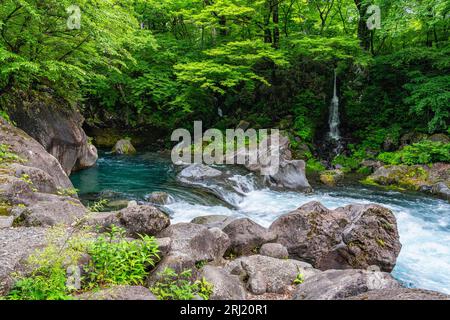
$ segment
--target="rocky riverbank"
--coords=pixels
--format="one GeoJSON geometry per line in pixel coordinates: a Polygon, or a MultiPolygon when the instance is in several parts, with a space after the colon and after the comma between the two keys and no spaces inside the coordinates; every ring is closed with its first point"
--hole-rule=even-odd
{"type": "MultiPolygon", "coordinates": [[[[311,202],[275,220],[268,229],[247,218],[235,219],[224,216],[202,216],[189,223],[171,224],[170,218],[154,205],[132,202],[121,211],[97,213],[85,207],[79,201],[66,174],[55,158],[33,139],[21,130],[2,121],[0,133],[0,144],[7,146],[9,156],[2,158],[0,186],[2,210],[0,232],[0,294],[5,295],[13,289],[18,278],[28,276],[34,268],[27,257],[48,247],[53,229],[63,228],[55,243],[61,243],[61,251],[84,227],[90,231],[82,240],[89,242],[118,227],[124,230],[125,241],[135,244],[140,248],[148,242],[141,235],[154,237],[158,248],[158,260],[145,268],[145,276],[138,285],[114,285],[103,283],[94,292],[87,287],[70,292],[73,299],[94,299],[153,300],[157,297],[151,292],[160,281],[165,270],[173,270],[177,275],[189,270],[190,281],[207,281],[210,299],[293,299],[297,300],[356,299],[379,299],[385,291],[389,299],[450,299],[445,294],[405,288],[390,275],[401,249],[396,219],[392,211],[379,205],[353,205],[331,210],[316,202],[311,202]]],[[[190,169],[179,175],[188,183],[223,178],[222,173],[203,167],[190,169]]],[[[82,271],[92,256],[80,246],[83,259],[77,260],[82,271]]]]}

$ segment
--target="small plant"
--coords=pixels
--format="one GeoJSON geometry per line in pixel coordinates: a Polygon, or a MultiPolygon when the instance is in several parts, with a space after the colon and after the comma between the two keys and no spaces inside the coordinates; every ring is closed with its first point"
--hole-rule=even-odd
{"type": "Polygon", "coordinates": [[[91,259],[88,269],[88,281],[91,287],[93,286],[106,284],[125,285],[139,285],[143,284],[145,278],[148,273],[149,269],[153,268],[155,264],[160,258],[158,254],[159,252],[157,243],[154,237],[147,236],[140,236],[140,240],[129,241],[125,239],[125,231],[121,228],[112,225],[110,233],[100,236],[92,243],[88,249],[91,259]]]}
{"type": "Polygon", "coordinates": [[[92,212],[102,212],[108,204],[109,202],[109,200],[105,199],[101,199],[95,202],[91,205],[88,206],[89,211],[92,212]]]}
{"type": "Polygon", "coordinates": [[[159,300],[190,300],[194,299],[196,295],[200,296],[203,300],[208,300],[213,290],[213,286],[203,278],[194,282],[191,281],[192,275],[192,270],[186,270],[178,274],[172,268],[165,268],[162,272],[157,275],[161,278],[151,289],[152,293],[156,295],[159,300]]]}
{"type": "Polygon", "coordinates": [[[450,162],[450,143],[446,144],[441,142],[434,142],[425,140],[408,146],[407,146],[400,150],[395,152],[386,152],[379,154],[378,159],[379,160],[387,164],[396,165],[402,164],[411,165],[430,164],[438,162],[450,162]]]}
{"type": "Polygon", "coordinates": [[[79,190],[75,188],[59,188],[57,191],[57,195],[64,196],[66,196],[71,197],[76,196],[79,190]]]}
{"type": "Polygon", "coordinates": [[[29,175],[27,174],[22,174],[20,178],[20,180],[21,180],[28,184],[33,192],[37,192],[38,190],[34,185],[34,184],[29,175]]]}
{"type": "Polygon", "coordinates": [[[298,273],[296,277],[293,282],[294,285],[299,285],[303,283],[304,283],[304,275],[302,273],[298,273]]]}
{"type": "Polygon", "coordinates": [[[11,147],[5,144],[0,144],[0,164],[5,164],[17,162],[22,163],[26,161],[17,155],[11,152],[10,148],[11,147]]]}
{"type": "Polygon", "coordinates": [[[200,260],[202,261],[197,261],[195,264],[196,268],[200,270],[201,269],[209,262],[206,260],[200,260]]]}

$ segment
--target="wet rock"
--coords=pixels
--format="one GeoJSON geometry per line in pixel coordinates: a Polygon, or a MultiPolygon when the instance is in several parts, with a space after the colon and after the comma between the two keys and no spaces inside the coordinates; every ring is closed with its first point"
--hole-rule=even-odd
{"type": "Polygon", "coordinates": [[[261,226],[249,219],[246,218],[242,219],[238,219],[231,222],[222,229],[227,234],[231,242],[227,252],[236,255],[241,255],[250,254],[258,251],[263,244],[276,240],[276,235],[270,232],[265,228],[261,226]]]}
{"type": "Polygon", "coordinates": [[[208,265],[203,267],[201,273],[201,277],[204,277],[207,281],[213,285],[213,292],[211,296],[210,295],[210,300],[246,300],[246,292],[238,276],[229,274],[222,268],[208,265]]]}
{"type": "Polygon", "coordinates": [[[170,203],[173,202],[173,199],[168,193],[164,192],[154,192],[150,194],[146,196],[145,195],[145,200],[152,203],[160,205],[165,205],[170,203]]]}
{"type": "Polygon", "coordinates": [[[130,140],[124,139],[120,140],[115,144],[115,145],[112,150],[112,152],[121,155],[131,155],[136,153],[137,152],[133,145],[132,145],[130,140]]]}
{"type": "Polygon", "coordinates": [[[209,228],[211,228],[216,227],[221,229],[234,220],[232,217],[224,215],[210,215],[208,216],[202,216],[194,218],[191,222],[191,223],[203,225],[209,228]]]}
{"type": "Polygon", "coordinates": [[[293,297],[294,300],[338,300],[353,296],[372,290],[377,290],[396,289],[401,287],[399,283],[388,273],[362,270],[330,270],[317,274],[311,277],[297,287],[293,297]]]}
{"type": "Polygon", "coordinates": [[[72,172],[93,166],[95,164],[98,157],[96,148],[90,144],[86,135],[82,127],[84,119],[80,113],[66,102],[60,99],[55,98],[54,94],[41,92],[33,97],[18,95],[14,108],[10,108],[9,113],[12,120],[22,129],[43,146],[45,150],[56,158],[68,176],[72,172]]]}
{"type": "Polygon", "coordinates": [[[280,259],[287,259],[289,256],[288,250],[282,245],[278,243],[267,243],[263,245],[262,246],[259,252],[261,255],[275,258],[280,259]]]}
{"type": "Polygon", "coordinates": [[[46,241],[45,232],[46,232],[44,228],[11,228],[9,229],[0,229],[0,295],[6,294],[11,288],[14,281],[13,277],[15,273],[25,272],[26,268],[26,258],[37,249],[44,248],[46,241]]]}
{"type": "Polygon", "coordinates": [[[393,289],[375,290],[371,291],[355,296],[347,298],[346,300],[386,300],[390,301],[395,300],[450,300],[450,296],[437,292],[427,290],[406,288],[399,288],[397,289],[393,289]]]}
{"type": "Polygon", "coordinates": [[[314,269],[310,264],[295,260],[278,259],[260,255],[252,255],[254,256],[242,257],[230,262],[225,266],[225,270],[231,274],[239,276],[240,279],[246,283],[247,289],[252,293],[258,295],[266,293],[285,293],[300,273],[306,279],[316,274],[320,271],[314,269]]]}
{"type": "Polygon", "coordinates": [[[335,170],[329,170],[325,171],[320,174],[320,179],[322,183],[328,186],[334,187],[344,179],[344,172],[341,170],[337,169],[335,170]]]}
{"type": "Polygon", "coordinates": [[[394,268],[401,246],[399,238],[395,216],[390,210],[381,206],[372,204],[364,205],[352,205],[330,211],[318,202],[310,202],[291,213],[280,217],[268,229],[278,236],[277,242],[285,246],[288,250],[290,256],[310,263],[315,267],[322,270],[333,269],[363,269],[375,265],[380,267],[382,271],[390,272],[394,268]]]}
{"type": "Polygon", "coordinates": [[[218,177],[222,175],[222,172],[216,169],[207,166],[202,164],[194,164],[187,167],[181,171],[178,176],[180,178],[178,179],[194,181],[202,180],[207,178],[211,178],[218,177]]]}
{"type": "Polygon", "coordinates": [[[141,286],[117,286],[105,289],[97,291],[84,293],[76,296],[76,299],[81,300],[157,300],[157,298],[151,293],[149,289],[141,286]]]}
{"type": "Polygon", "coordinates": [[[432,187],[431,192],[437,196],[445,200],[450,201],[450,188],[445,184],[441,182],[442,183],[438,183],[432,187]]]}

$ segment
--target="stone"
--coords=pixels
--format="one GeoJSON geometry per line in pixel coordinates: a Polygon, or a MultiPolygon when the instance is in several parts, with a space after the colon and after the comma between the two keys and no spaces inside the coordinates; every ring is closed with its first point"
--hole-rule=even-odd
{"type": "Polygon", "coordinates": [[[276,293],[281,294],[286,292],[293,284],[295,279],[301,274],[306,279],[320,272],[307,263],[295,260],[280,259],[259,255],[251,255],[253,256],[241,257],[228,263],[225,267],[226,271],[233,275],[237,275],[242,281],[246,283],[247,289],[252,293],[258,295],[266,293],[276,293]]]}
{"type": "Polygon", "coordinates": [[[0,229],[9,228],[13,226],[14,218],[13,216],[0,216],[0,229]]]}
{"type": "Polygon", "coordinates": [[[445,200],[450,201],[450,188],[444,183],[440,182],[433,186],[431,190],[432,194],[433,194],[445,200]]]}
{"type": "Polygon", "coordinates": [[[166,256],[170,251],[172,242],[171,238],[165,237],[167,238],[156,238],[156,241],[158,245],[158,248],[160,252],[159,254],[163,256],[166,256]]]}
{"type": "Polygon", "coordinates": [[[422,133],[414,132],[410,132],[405,134],[400,138],[400,147],[404,147],[404,146],[413,144],[427,139],[428,137],[428,135],[422,133]]]}
{"type": "Polygon", "coordinates": [[[39,95],[27,96],[18,95],[13,107],[9,109],[9,115],[18,127],[22,129],[43,146],[46,151],[57,159],[68,176],[72,172],[93,166],[96,163],[98,156],[96,148],[91,144],[82,127],[84,119],[78,110],[61,99],[55,98],[55,94],[40,91],[39,95]]]}
{"type": "Polygon", "coordinates": [[[15,228],[1,229],[0,227],[0,295],[4,295],[8,293],[14,282],[14,274],[25,272],[27,268],[26,263],[26,259],[36,250],[45,247],[46,241],[46,230],[43,228],[15,228]]]}
{"type": "Polygon", "coordinates": [[[329,270],[317,274],[306,280],[296,288],[293,298],[295,300],[340,300],[372,290],[377,290],[396,289],[401,287],[399,283],[388,273],[362,270],[329,270]]]}
{"type": "Polygon", "coordinates": [[[98,290],[100,291],[87,292],[76,296],[77,300],[132,300],[157,300],[157,298],[151,293],[149,289],[142,286],[114,286],[114,287],[98,290]]]}
{"type": "Polygon", "coordinates": [[[450,300],[450,296],[442,293],[426,290],[421,289],[401,288],[396,289],[374,290],[360,294],[359,295],[347,298],[346,300],[386,300],[390,301],[397,300],[450,300]]]}
{"type": "Polygon", "coordinates": [[[137,152],[134,146],[132,145],[130,140],[126,139],[121,139],[116,143],[112,150],[113,153],[121,155],[131,155],[136,153],[137,152]]]}
{"type": "Polygon", "coordinates": [[[337,169],[335,170],[329,170],[321,172],[320,177],[321,182],[326,185],[329,186],[334,187],[344,179],[344,172],[341,170],[337,169]]]}
{"type": "Polygon", "coordinates": [[[227,273],[223,268],[214,266],[207,265],[202,268],[200,276],[213,285],[213,291],[210,297],[210,300],[246,300],[246,292],[238,276],[227,273]]]}
{"type": "Polygon", "coordinates": [[[249,219],[245,218],[241,219],[238,219],[231,222],[223,228],[223,232],[227,234],[231,242],[228,250],[228,254],[241,255],[251,254],[253,252],[257,252],[263,244],[276,240],[276,235],[270,232],[265,228],[261,226],[249,219]]]}
{"type": "Polygon", "coordinates": [[[450,137],[448,135],[444,134],[440,133],[442,134],[435,134],[427,138],[427,140],[434,142],[438,142],[446,144],[449,144],[450,142],[450,137]]]}
{"type": "Polygon", "coordinates": [[[150,194],[146,196],[145,195],[145,200],[152,203],[160,205],[165,205],[169,204],[173,202],[173,199],[168,193],[164,192],[154,192],[150,194]]]}
{"type": "Polygon", "coordinates": [[[311,263],[314,267],[322,270],[335,269],[365,269],[370,266],[376,265],[383,271],[390,272],[394,268],[401,246],[395,217],[391,210],[375,204],[359,205],[351,205],[331,211],[318,202],[311,202],[290,213],[282,216],[273,222],[269,230],[278,236],[277,242],[285,246],[291,257],[311,263]]]}
{"type": "Polygon", "coordinates": [[[262,246],[259,252],[261,255],[275,258],[280,259],[288,259],[289,255],[288,250],[282,245],[278,243],[267,243],[263,245],[262,246]]]}
{"type": "Polygon", "coordinates": [[[208,178],[212,178],[221,176],[222,172],[216,169],[207,166],[202,164],[193,164],[183,169],[178,175],[179,179],[184,180],[192,180],[196,181],[201,180],[208,178]]]}
{"type": "Polygon", "coordinates": [[[224,215],[209,215],[207,216],[202,216],[194,218],[191,222],[191,223],[203,225],[209,227],[207,228],[217,227],[221,229],[234,220],[232,217],[224,215]]]}
{"type": "Polygon", "coordinates": [[[169,217],[157,208],[149,205],[138,205],[134,206],[128,207],[117,212],[96,213],[88,218],[87,223],[93,225],[101,227],[101,231],[108,230],[113,225],[123,227],[126,231],[128,236],[135,237],[139,235],[146,235],[155,236],[170,225],[170,221],[169,217]]]}

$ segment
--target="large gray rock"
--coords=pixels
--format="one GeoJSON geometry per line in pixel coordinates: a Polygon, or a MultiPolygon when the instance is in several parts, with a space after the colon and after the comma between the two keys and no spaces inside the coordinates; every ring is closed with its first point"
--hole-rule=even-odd
{"type": "Polygon", "coordinates": [[[265,243],[261,248],[259,253],[262,255],[279,259],[287,259],[289,256],[288,250],[282,245],[278,243],[265,243]]]}
{"type": "Polygon", "coordinates": [[[235,220],[226,225],[223,230],[228,236],[231,242],[227,252],[236,255],[242,255],[249,254],[258,250],[264,244],[276,240],[276,235],[270,232],[265,228],[261,226],[249,219],[245,218],[235,220]]]}
{"type": "Polygon", "coordinates": [[[4,144],[10,146],[11,152],[15,153],[24,160],[23,166],[40,169],[51,177],[53,181],[50,187],[55,186],[62,189],[68,189],[73,188],[72,183],[56,158],[50,154],[35,140],[22,130],[11,125],[1,118],[0,119],[0,144],[4,144]]]}
{"type": "Polygon", "coordinates": [[[208,265],[203,267],[201,271],[201,277],[204,277],[207,281],[213,285],[213,291],[210,300],[246,300],[246,292],[238,276],[229,274],[222,268],[208,265]]]}
{"type": "Polygon", "coordinates": [[[101,227],[101,230],[107,230],[113,225],[122,227],[126,230],[128,235],[134,237],[138,236],[139,234],[146,235],[156,235],[170,225],[170,220],[168,216],[156,207],[149,205],[138,205],[125,208],[117,212],[105,213],[97,213],[90,216],[87,221],[88,224],[101,227]]]}
{"type": "Polygon", "coordinates": [[[383,271],[391,272],[394,267],[401,247],[395,216],[390,210],[381,206],[372,204],[366,205],[352,205],[334,210],[329,210],[317,202],[311,202],[291,213],[278,218],[269,229],[278,236],[277,242],[282,244],[288,249],[290,256],[310,263],[315,267],[322,270],[333,269],[366,269],[370,266],[376,265],[383,271]]]}
{"type": "Polygon", "coordinates": [[[219,265],[223,261],[223,256],[230,243],[228,236],[217,228],[208,229],[207,227],[201,225],[188,223],[180,223],[170,226],[158,234],[158,238],[171,238],[172,242],[169,251],[162,261],[158,263],[157,267],[149,278],[150,285],[158,279],[158,274],[166,268],[171,268],[179,273],[185,270],[190,269],[194,272],[194,277],[197,276],[197,263],[211,262],[219,265]]]}
{"type": "Polygon", "coordinates": [[[149,289],[141,286],[117,286],[105,289],[97,291],[84,293],[76,296],[76,299],[81,300],[157,300],[157,298],[151,293],[149,289]]]}
{"type": "Polygon", "coordinates": [[[316,274],[297,287],[293,297],[294,300],[338,300],[353,296],[372,290],[377,290],[396,289],[401,287],[399,283],[388,273],[362,270],[330,270],[316,274]]]}
{"type": "Polygon", "coordinates": [[[152,203],[160,205],[165,205],[173,202],[173,199],[168,193],[164,192],[154,192],[150,194],[146,196],[145,195],[145,200],[152,203]]]}
{"type": "Polygon", "coordinates": [[[44,247],[46,243],[45,228],[14,228],[12,229],[0,229],[0,295],[6,294],[11,288],[14,282],[14,274],[23,272],[27,270],[26,260],[36,249],[40,249],[44,247]]]}
{"type": "Polygon", "coordinates": [[[206,216],[200,216],[193,219],[192,219],[191,223],[198,224],[206,226],[210,228],[216,227],[222,229],[227,225],[235,219],[231,217],[224,215],[210,215],[206,216]]]}
{"type": "MultiPolygon", "coordinates": [[[[258,164],[248,163],[246,164],[246,168],[251,171],[263,173],[266,177],[265,181],[272,187],[284,188],[296,190],[303,192],[311,192],[312,188],[307,179],[305,173],[306,165],[303,160],[292,160],[292,155],[291,155],[289,138],[282,135],[279,136],[279,146],[272,146],[271,143],[272,136],[267,137],[265,140],[261,141],[261,145],[268,147],[266,148],[262,148],[264,154],[279,154],[279,166],[276,172],[267,171],[267,167],[263,165],[264,161],[258,152],[258,164]],[[278,151],[274,151],[274,148],[278,148],[278,151]]],[[[238,153],[243,151],[237,151],[238,153]]]]}
{"type": "Polygon", "coordinates": [[[397,289],[393,289],[375,290],[360,294],[359,295],[347,298],[346,300],[390,300],[388,301],[397,300],[450,300],[450,296],[437,292],[427,290],[406,288],[399,288],[397,289]]]}
{"type": "Polygon", "coordinates": [[[203,180],[209,178],[213,178],[218,177],[222,175],[222,172],[216,169],[207,166],[202,164],[194,164],[185,168],[178,174],[178,178],[181,180],[194,181],[203,180]]]}
{"type": "Polygon", "coordinates": [[[59,162],[67,175],[74,171],[90,167],[94,165],[98,157],[96,148],[90,144],[82,126],[84,119],[80,113],[66,102],[55,98],[53,94],[49,93],[42,93],[38,96],[28,97],[19,97],[13,107],[8,110],[12,120],[17,124],[17,126],[25,131],[43,146],[47,152],[54,156],[59,162]]]}
{"type": "Polygon", "coordinates": [[[225,270],[231,274],[239,276],[242,281],[246,283],[247,290],[254,294],[259,295],[266,293],[274,293],[281,294],[286,292],[300,274],[306,279],[320,272],[307,263],[295,260],[279,259],[258,255],[252,255],[254,256],[242,257],[230,262],[225,266],[225,270]]]}
{"type": "Polygon", "coordinates": [[[450,201],[450,189],[445,183],[439,182],[441,183],[438,183],[432,187],[432,193],[437,196],[445,200],[450,201]]]}

